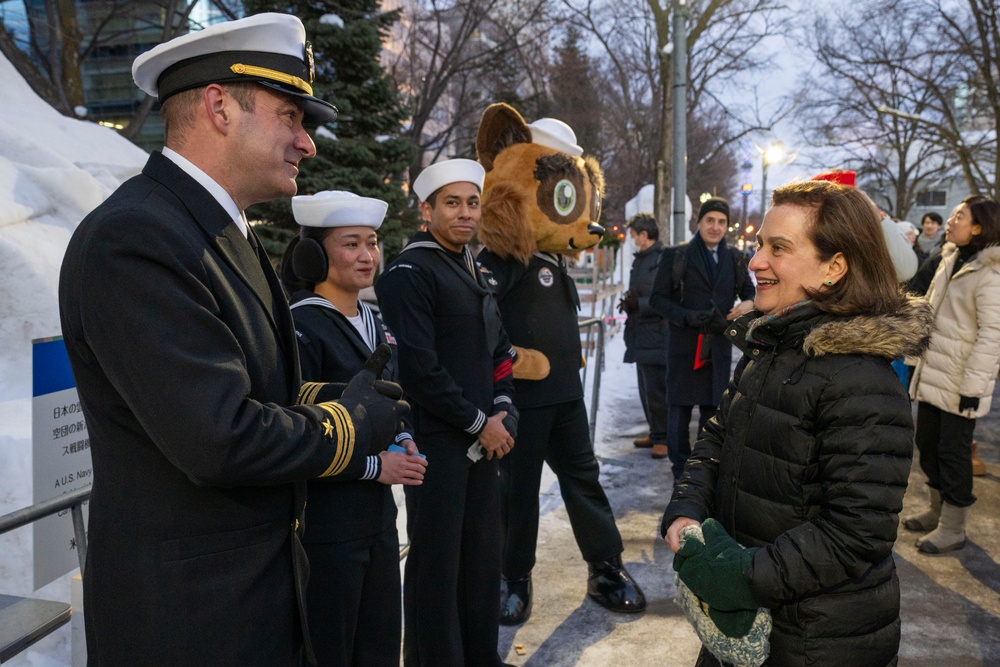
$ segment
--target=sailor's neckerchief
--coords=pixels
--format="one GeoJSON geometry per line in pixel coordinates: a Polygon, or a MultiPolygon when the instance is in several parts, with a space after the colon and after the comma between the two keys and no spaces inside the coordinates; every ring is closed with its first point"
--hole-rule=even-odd
{"type": "MultiPolygon", "coordinates": [[[[366,332],[367,336],[363,335],[358,332],[364,343],[372,351],[374,351],[374,347],[378,345],[377,327],[375,315],[368,305],[358,300],[357,305],[359,314],[366,332]]],[[[317,295],[318,296],[309,297],[290,305],[290,309],[294,309],[301,306],[311,305],[329,309],[339,313],[350,321],[350,319],[340,311],[331,302],[324,298],[317,295]]]]}

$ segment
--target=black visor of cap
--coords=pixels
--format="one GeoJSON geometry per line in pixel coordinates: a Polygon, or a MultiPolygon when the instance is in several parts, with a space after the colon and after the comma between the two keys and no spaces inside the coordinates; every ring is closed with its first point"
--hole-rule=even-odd
{"type": "Polygon", "coordinates": [[[333,121],[337,116],[337,109],[331,104],[310,95],[310,74],[307,64],[303,59],[288,55],[263,52],[241,51],[226,51],[195,57],[178,62],[164,70],[157,82],[158,97],[162,101],[174,94],[214,83],[256,82],[277,91],[303,99],[304,124],[315,125],[333,121]],[[236,65],[243,65],[234,69],[258,68],[272,72],[275,79],[269,74],[233,70],[236,65]],[[285,77],[298,79],[299,83],[277,80],[285,77]]]}

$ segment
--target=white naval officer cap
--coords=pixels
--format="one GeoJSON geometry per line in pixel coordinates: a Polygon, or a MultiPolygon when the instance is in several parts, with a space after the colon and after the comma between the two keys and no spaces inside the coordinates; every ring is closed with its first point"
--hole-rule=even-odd
{"type": "Polygon", "coordinates": [[[576,143],[577,139],[575,133],[569,125],[560,120],[552,118],[542,118],[527,125],[531,132],[532,142],[577,157],[582,156],[584,150],[576,143]]]}
{"type": "Polygon", "coordinates": [[[426,201],[435,192],[446,185],[458,182],[470,182],[476,185],[481,193],[485,177],[485,170],[479,163],[473,160],[457,158],[432,164],[421,171],[421,172],[412,184],[412,189],[421,201],[426,201]]]}
{"type": "Polygon", "coordinates": [[[384,201],[373,198],[362,197],[348,191],[323,191],[312,195],[296,196],[292,197],[292,209],[295,220],[300,226],[326,228],[359,226],[370,227],[376,230],[381,226],[389,205],[384,201]]]}
{"type": "Polygon", "coordinates": [[[335,119],[338,112],[334,106],[313,96],[313,59],[311,45],[307,42],[304,27],[298,17],[281,13],[262,13],[245,18],[213,25],[203,30],[188,33],[160,44],[136,58],[132,68],[133,79],[139,88],[162,101],[174,94],[215,83],[255,82],[280,92],[300,98],[304,101],[304,122],[308,124],[326,123],[335,119]]]}

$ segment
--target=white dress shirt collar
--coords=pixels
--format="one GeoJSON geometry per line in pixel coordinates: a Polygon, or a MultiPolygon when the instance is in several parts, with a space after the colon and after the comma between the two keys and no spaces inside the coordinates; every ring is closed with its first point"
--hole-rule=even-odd
{"type": "Polygon", "coordinates": [[[213,196],[231,217],[243,236],[247,238],[247,223],[243,213],[226,190],[201,169],[172,149],[165,146],[162,150],[162,154],[195,180],[213,196]]]}

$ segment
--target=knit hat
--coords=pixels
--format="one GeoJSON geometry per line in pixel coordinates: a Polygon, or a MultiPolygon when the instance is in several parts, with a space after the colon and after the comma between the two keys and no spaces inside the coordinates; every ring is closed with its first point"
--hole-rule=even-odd
{"type": "Polygon", "coordinates": [[[728,201],[726,199],[719,197],[712,197],[703,202],[699,210],[698,221],[700,221],[704,216],[710,212],[719,212],[726,216],[728,222],[730,215],[730,209],[728,201]]]}
{"type": "Polygon", "coordinates": [[[809,180],[823,181],[827,181],[846,186],[856,186],[856,172],[848,170],[835,169],[817,175],[809,180]]]}

